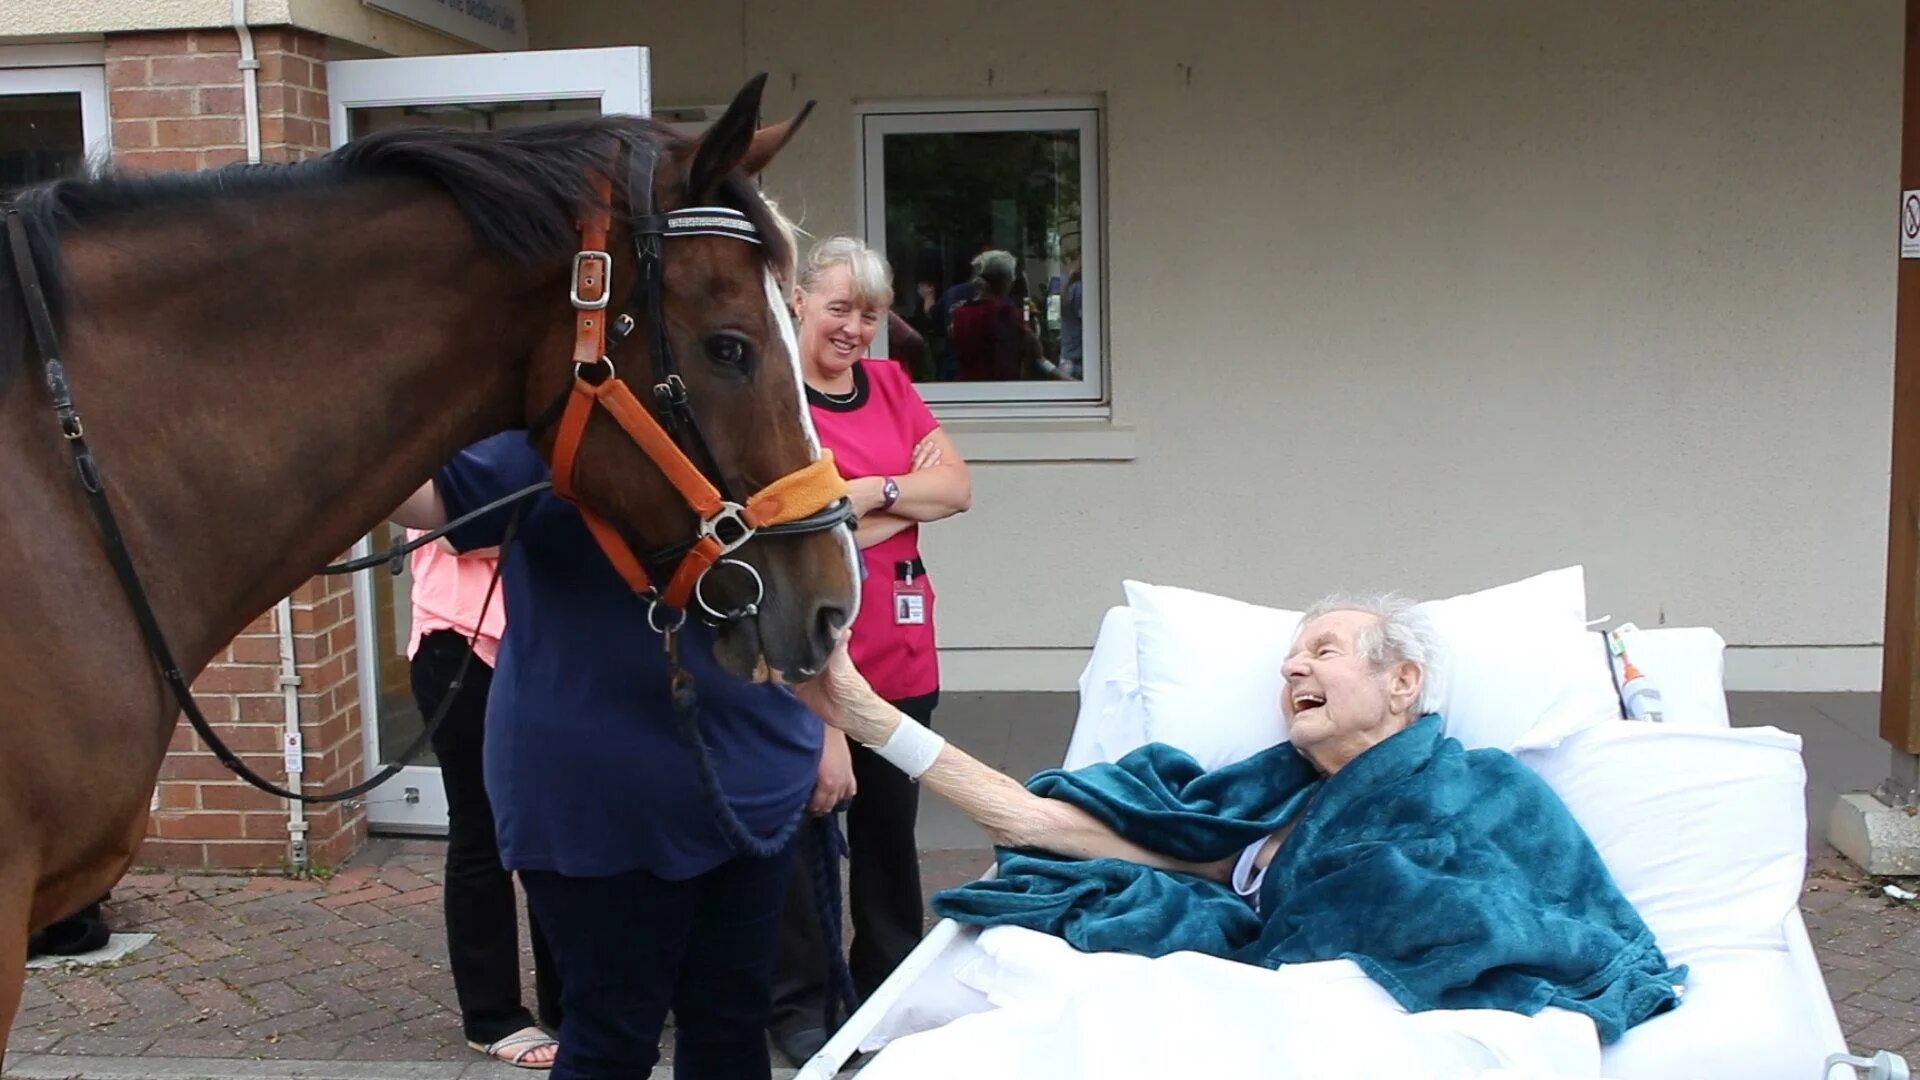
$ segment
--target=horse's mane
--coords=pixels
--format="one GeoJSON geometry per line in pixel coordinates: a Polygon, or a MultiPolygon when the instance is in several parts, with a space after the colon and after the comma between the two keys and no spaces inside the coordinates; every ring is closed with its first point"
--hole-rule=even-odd
{"type": "MultiPolygon", "coordinates": [[[[403,128],[376,133],[351,142],[327,155],[294,164],[237,164],[200,172],[144,174],[109,171],[92,178],[67,178],[17,191],[5,205],[22,213],[50,307],[59,321],[63,293],[58,240],[65,233],[157,211],[170,211],[328,188],[361,179],[408,178],[435,183],[454,199],[482,242],[510,261],[528,263],[564,257],[577,249],[579,212],[597,199],[589,171],[624,162],[632,149],[644,143],[663,149],[680,145],[684,139],[658,122],[630,116],[606,116],[480,134],[441,128],[403,128]]],[[[0,232],[0,380],[5,378],[31,343],[30,330],[8,243],[0,232]]],[[[792,255],[783,229],[754,186],[736,172],[722,183],[723,202],[747,214],[762,234],[764,256],[775,270],[789,266],[792,255]]]]}

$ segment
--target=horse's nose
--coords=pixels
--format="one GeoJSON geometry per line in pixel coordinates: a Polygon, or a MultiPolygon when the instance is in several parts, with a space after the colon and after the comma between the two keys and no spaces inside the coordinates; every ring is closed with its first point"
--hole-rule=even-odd
{"type": "Polygon", "coordinates": [[[823,664],[826,656],[832,652],[838,633],[849,623],[849,615],[846,608],[838,605],[822,603],[816,607],[813,622],[812,642],[823,664]]]}

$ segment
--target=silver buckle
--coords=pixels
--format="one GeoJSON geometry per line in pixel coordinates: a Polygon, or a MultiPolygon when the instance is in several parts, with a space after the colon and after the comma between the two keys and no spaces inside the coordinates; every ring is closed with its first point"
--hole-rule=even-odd
{"type": "Polygon", "coordinates": [[[711,517],[700,521],[699,534],[702,539],[711,538],[721,545],[721,555],[727,555],[738,549],[754,536],[756,530],[744,520],[745,507],[738,503],[723,502],[721,509],[711,517]],[[727,527],[727,535],[722,535],[722,526],[727,527]]]}
{"type": "Polygon", "coordinates": [[[573,260],[573,272],[570,288],[570,300],[575,308],[581,310],[599,310],[608,307],[611,295],[611,257],[606,251],[594,250],[583,250],[576,253],[573,260]],[[602,268],[602,296],[596,301],[589,301],[582,298],[579,292],[583,262],[590,259],[598,261],[602,268]]]}

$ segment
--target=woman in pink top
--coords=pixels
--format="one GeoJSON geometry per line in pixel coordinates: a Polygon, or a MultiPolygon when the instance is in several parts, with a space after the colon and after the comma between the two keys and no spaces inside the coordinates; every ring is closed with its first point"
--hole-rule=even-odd
{"type": "MultiPolygon", "coordinates": [[[[935,631],[935,594],[919,552],[919,527],[969,509],[972,489],[968,467],[918,394],[905,370],[893,360],[862,358],[892,305],[891,271],[882,257],[850,237],[833,237],[815,246],[802,270],[794,297],[802,371],[819,440],[833,452],[859,518],[856,535],[864,560],[863,592],[850,643],[851,658],[879,693],[903,712],[929,724],[940,693],[935,631]]],[[[915,833],[918,788],[901,773],[830,728],[811,810],[827,813],[852,796],[847,823],[851,866],[849,897],[853,927],[848,966],[862,1000],[898,965],[921,937],[923,906],[915,833]]],[[[825,1042],[825,948],[806,875],[797,875],[788,897],[771,1030],[777,1046],[799,1066],[825,1042]]]]}
{"type": "MultiPolygon", "coordinates": [[[[497,562],[497,548],[457,555],[445,539],[416,549],[411,556],[410,684],[423,719],[430,719],[441,706],[462,663],[471,651],[464,682],[431,740],[448,805],[448,844],[443,897],[450,966],[466,1039],[471,1047],[495,1058],[530,1069],[550,1069],[559,1048],[521,1001],[515,891],[511,873],[501,867],[492,808],[483,779],[484,721],[489,688],[505,622],[504,589],[495,589],[490,605],[486,600],[497,562]]],[[[557,1031],[560,1023],[558,982],[544,936],[529,912],[538,1008],[547,1027],[557,1031]]]]}

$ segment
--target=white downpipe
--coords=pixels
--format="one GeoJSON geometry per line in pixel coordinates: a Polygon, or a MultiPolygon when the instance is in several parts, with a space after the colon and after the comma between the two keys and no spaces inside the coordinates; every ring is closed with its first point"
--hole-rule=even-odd
{"type": "MultiPolygon", "coordinates": [[[[287,788],[296,793],[302,792],[304,749],[300,721],[298,689],[301,681],[296,664],[291,598],[281,598],[276,607],[280,668],[279,684],[282,689],[284,717],[283,749],[287,788]]],[[[248,163],[261,162],[261,132],[257,73],[259,65],[246,15],[246,0],[232,0],[232,23],[240,45],[238,65],[243,79],[244,127],[248,163]]],[[[296,871],[306,871],[310,865],[310,850],[303,802],[288,799],[289,864],[296,871]]]]}
{"type": "MultiPolygon", "coordinates": [[[[284,719],[283,747],[286,771],[286,788],[298,794],[302,789],[304,750],[300,726],[298,689],[301,683],[296,664],[291,598],[282,598],[276,607],[280,660],[280,685],[283,697],[284,719]]],[[[310,851],[303,803],[298,800],[288,800],[289,863],[296,872],[303,872],[310,868],[310,851]]]]}
{"type": "Polygon", "coordinates": [[[232,22],[239,40],[240,54],[238,65],[242,74],[245,117],[244,128],[247,150],[247,161],[257,164],[261,159],[260,119],[257,75],[259,64],[255,54],[254,44],[246,19],[245,0],[232,0],[232,22]]]}

